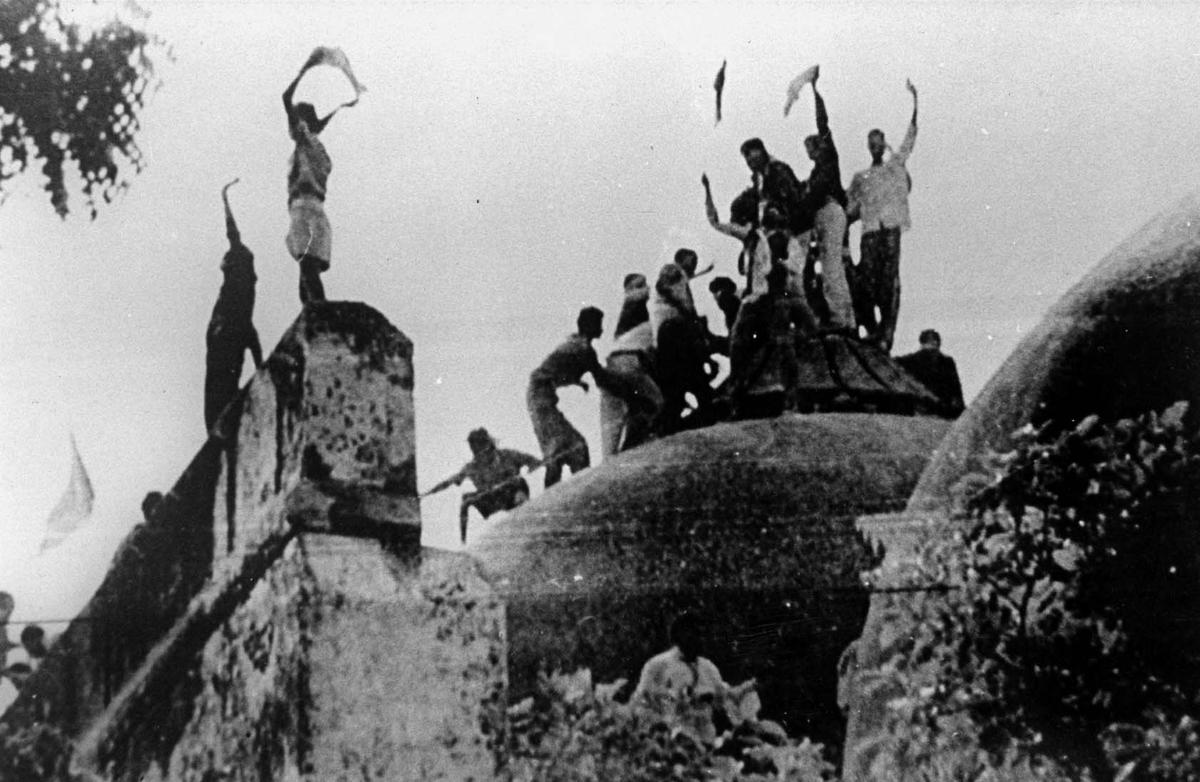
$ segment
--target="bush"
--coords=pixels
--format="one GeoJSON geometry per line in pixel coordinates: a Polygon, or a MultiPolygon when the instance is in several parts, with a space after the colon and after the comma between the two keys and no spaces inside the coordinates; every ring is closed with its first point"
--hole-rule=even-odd
{"type": "Polygon", "coordinates": [[[69,740],[54,726],[44,723],[36,723],[31,726],[18,728],[0,722],[0,782],[75,782],[76,778],[69,773],[69,759],[72,748],[69,740]]]}
{"type": "Polygon", "coordinates": [[[616,700],[626,681],[594,685],[587,669],[571,674],[540,677],[535,695],[508,709],[503,723],[489,726],[492,735],[502,737],[496,744],[499,777],[512,782],[577,782],[722,780],[728,782],[819,782],[833,779],[833,766],[822,757],[822,745],[789,739],[777,724],[757,721],[757,696],[752,694],[731,709],[729,728],[719,732],[713,731],[711,703],[684,699],[652,703],[616,700]]]}
{"type": "Polygon", "coordinates": [[[1200,568],[1194,512],[1200,481],[1200,438],[1184,425],[1186,405],[1178,404],[1164,413],[1106,425],[1091,417],[1070,431],[1027,427],[1014,435],[1014,450],[994,459],[995,475],[966,482],[976,487],[954,515],[956,533],[930,542],[901,578],[907,587],[940,587],[906,602],[900,624],[908,631],[896,657],[885,666],[905,692],[891,704],[889,745],[879,758],[902,757],[907,766],[945,769],[949,779],[991,779],[1002,770],[1023,767],[1028,779],[1084,776],[1159,779],[1195,778],[1200,746],[1192,714],[1197,713],[1195,622],[1200,568]]]}

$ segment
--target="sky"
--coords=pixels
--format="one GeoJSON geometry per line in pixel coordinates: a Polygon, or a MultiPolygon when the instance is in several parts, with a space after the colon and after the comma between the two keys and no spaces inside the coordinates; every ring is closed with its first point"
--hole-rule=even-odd
{"type": "MultiPolygon", "coordinates": [[[[1200,122],[1199,10],[1186,4],[768,3],[454,3],[144,0],[147,27],[170,42],[175,59],[158,61],[162,85],[143,114],[140,141],[148,166],[127,193],[89,222],[80,197],[66,222],[55,216],[35,168],[17,181],[0,211],[0,585],[17,597],[16,620],[69,619],[89,598],[149,489],[169,489],[203,442],[204,331],[221,281],[218,265],[225,248],[220,186],[238,176],[231,198],[244,241],[257,254],[257,330],[269,351],[299,312],[296,266],[285,251],[288,139],[280,95],[315,45],[341,46],[367,90],[359,104],[338,114],[322,136],[334,163],[326,206],[334,231],[332,268],[324,277],[328,298],[365,301],[383,313],[415,342],[418,483],[425,489],[467,460],[466,432],[484,425],[506,446],[537,453],[523,398],[529,371],[567,334],[581,305],[600,305],[614,325],[626,272],[655,272],[682,245],[733,278],[738,245],[706,225],[700,175],[708,172],[721,213],[750,179],[737,147],[752,135],[805,176],[801,139],[815,129],[809,92],[784,119],[785,86],[802,69],[817,62],[846,181],[867,164],[866,131],[880,126],[897,145],[912,112],[906,77],[920,90],[920,130],[910,162],[912,229],[904,235],[897,353],[913,350],[919,330],[937,327],[972,397],[1052,303],[1127,234],[1196,187],[1200,166],[1194,143],[1200,122]],[[96,491],[95,510],[86,527],[39,557],[44,521],[68,483],[72,433],[96,491]],[[723,60],[728,60],[723,122],[714,126],[712,82],[723,60]]],[[[455,548],[458,493],[451,489],[423,503],[425,544],[455,548]]],[[[325,111],[352,94],[343,76],[326,67],[308,75],[297,94],[325,111]]],[[[598,399],[575,388],[564,392],[562,408],[598,449],[598,399]]],[[[696,297],[714,325],[722,322],[703,285],[696,297]]],[[[121,5],[102,1],[82,13],[106,16],[121,5]]]]}

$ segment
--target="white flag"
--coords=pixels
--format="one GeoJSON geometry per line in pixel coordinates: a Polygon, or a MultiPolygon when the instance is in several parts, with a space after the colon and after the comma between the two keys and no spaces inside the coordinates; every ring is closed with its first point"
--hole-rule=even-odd
{"type": "Polygon", "coordinates": [[[340,69],[348,79],[355,92],[355,99],[342,104],[339,108],[352,106],[356,104],[359,98],[366,91],[366,87],[359,82],[353,72],[347,57],[341,48],[325,46],[318,46],[313,51],[302,69],[302,73],[318,65],[327,65],[340,69]]]}
{"type": "Polygon", "coordinates": [[[81,526],[90,517],[93,507],[94,493],[72,434],[71,439],[72,457],[73,461],[68,485],[63,495],[47,519],[46,530],[41,546],[42,552],[59,544],[72,532],[81,526]]]}
{"type": "Polygon", "coordinates": [[[792,80],[787,89],[787,93],[784,110],[784,116],[787,116],[793,104],[797,101],[804,86],[812,82],[819,75],[819,65],[813,65],[792,80]]]}

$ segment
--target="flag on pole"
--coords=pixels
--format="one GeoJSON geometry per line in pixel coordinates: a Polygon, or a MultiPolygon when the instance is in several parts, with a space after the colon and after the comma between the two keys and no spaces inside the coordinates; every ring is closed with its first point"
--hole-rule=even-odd
{"type": "Polygon", "coordinates": [[[43,552],[58,545],[70,534],[81,526],[91,515],[93,506],[94,492],[78,451],[74,436],[71,434],[72,467],[68,485],[63,495],[47,519],[45,532],[40,551],[43,552]]]}

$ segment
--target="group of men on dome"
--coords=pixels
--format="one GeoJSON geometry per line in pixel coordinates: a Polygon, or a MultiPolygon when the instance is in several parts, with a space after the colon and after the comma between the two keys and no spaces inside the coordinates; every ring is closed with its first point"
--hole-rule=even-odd
{"type": "MultiPolygon", "coordinates": [[[[714,334],[696,308],[690,282],[713,268],[698,271],[698,253],[682,247],[660,271],[652,287],[645,274],[629,273],[623,281],[623,300],[614,331],[613,347],[603,366],[592,344],[603,332],[603,311],[587,306],[578,315],[576,329],[531,372],[526,395],[527,407],[543,457],[502,458],[491,437],[470,442],[474,459],[434,491],[471,476],[477,490],[464,496],[459,526],[465,542],[467,509],[474,505],[485,515],[514,506],[529,496],[521,471],[545,465],[545,487],[558,483],[565,467],[575,473],[591,464],[587,441],[558,408],[558,389],[575,385],[588,389],[584,376],[590,374],[601,393],[601,447],[606,457],[658,437],[728,419],[764,418],[813,408],[798,392],[799,346],[828,334],[859,340],[887,354],[892,350],[900,299],[899,261],[902,233],[910,227],[908,197],[912,182],[906,168],[917,134],[917,90],[909,81],[906,86],[913,99],[912,118],[899,150],[891,150],[883,131],[873,128],[866,137],[872,165],[854,175],[848,189],[842,187],[839,158],[823,97],[818,90],[819,68],[814,66],[791,83],[785,114],[809,85],[813,94],[817,132],[803,140],[812,168],[806,179],[799,179],[788,164],[770,155],[761,139],[751,138],[740,146],[752,183],[732,201],[729,222],[721,221],[707,176],[702,176],[708,223],[742,243],[737,265],[744,283],[718,276],[707,286],[723,316],[726,335],[714,334]],[[855,265],[849,247],[849,225],[861,222],[860,260],[855,265]],[[729,376],[714,387],[719,371],[716,355],[728,357],[729,376]],[[484,469],[475,461],[495,463],[483,485],[472,474],[484,469]]],[[[940,413],[955,417],[964,407],[955,362],[940,352],[940,336],[928,329],[920,336],[921,350],[895,361],[940,400],[940,413]]]]}
{"type": "MultiPolygon", "coordinates": [[[[651,285],[644,273],[627,274],[612,348],[603,367],[592,344],[603,332],[603,311],[587,306],[578,315],[575,331],[531,372],[525,401],[543,458],[499,448],[485,429],[471,432],[472,461],[428,493],[471,479],[476,489],[463,497],[459,531],[465,543],[468,508],[475,507],[485,516],[517,506],[530,495],[520,471],[544,466],[546,488],[560,481],[564,467],[575,473],[591,464],[587,441],[558,408],[558,389],[576,385],[588,390],[584,376],[590,374],[601,393],[602,454],[606,457],[658,437],[728,419],[762,418],[815,408],[798,393],[799,345],[826,334],[861,340],[890,353],[900,300],[899,266],[901,235],[909,226],[908,195],[912,185],[906,166],[917,132],[917,90],[908,82],[914,109],[904,140],[892,154],[882,130],[870,130],[867,140],[872,166],[855,174],[848,190],[842,187],[839,159],[815,65],[790,83],[785,115],[808,85],[813,95],[817,132],[803,140],[812,168],[804,181],[754,137],[740,145],[752,182],[731,202],[729,222],[720,221],[707,175],[702,177],[708,222],[718,231],[739,240],[738,270],[745,282],[717,276],[708,287],[723,317],[726,333],[718,336],[698,313],[690,282],[713,268],[698,272],[698,255],[681,247],[651,285]],[[849,248],[849,225],[862,222],[861,256],[854,265],[849,248]],[[728,358],[729,374],[719,386],[717,355],[728,358]]],[[[303,304],[325,299],[320,274],[329,268],[331,230],[322,205],[331,164],[318,136],[339,108],[320,118],[310,104],[292,102],[298,82],[313,66],[331,65],[345,72],[357,96],[363,91],[341,50],[318,46],[282,95],[294,148],[288,179],[289,230],[285,244],[300,266],[300,298],[303,304]]],[[[243,243],[227,199],[228,184],[223,191],[229,249],[221,264],[224,280],[208,329],[204,423],[209,430],[237,391],[246,350],[260,367],[263,353],[252,322],[255,282],[253,254],[243,243]]],[[[943,412],[955,416],[963,407],[954,361],[940,354],[937,333],[925,332],[921,351],[897,361],[943,401],[943,412]]]]}

